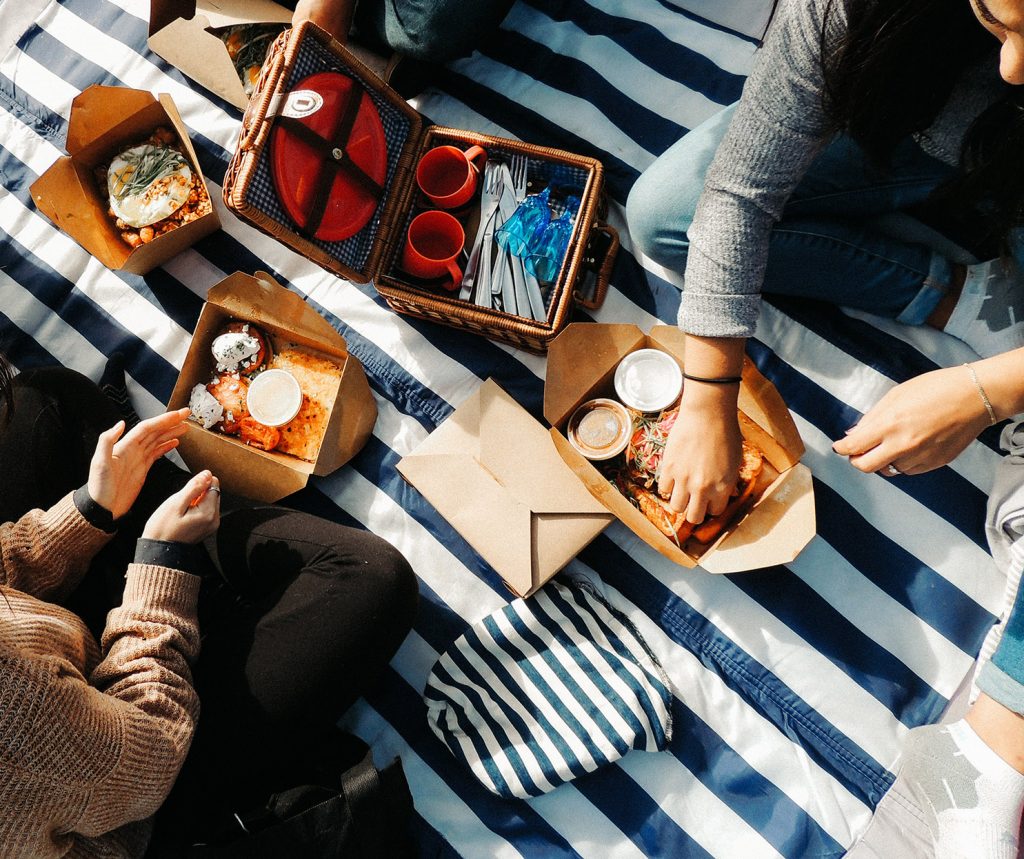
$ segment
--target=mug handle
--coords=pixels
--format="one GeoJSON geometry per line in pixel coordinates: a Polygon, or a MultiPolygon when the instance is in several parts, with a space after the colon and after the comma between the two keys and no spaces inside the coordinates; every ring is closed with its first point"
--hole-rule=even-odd
{"type": "MultiPolygon", "coordinates": [[[[486,158],[486,150],[477,144],[468,149],[463,153],[468,162],[473,162],[482,156],[486,158]]],[[[479,170],[479,165],[475,165],[479,170]]]]}
{"type": "Polygon", "coordinates": [[[453,260],[447,263],[447,270],[452,279],[450,285],[445,284],[444,288],[449,291],[453,291],[461,287],[463,276],[463,272],[453,260]]]}

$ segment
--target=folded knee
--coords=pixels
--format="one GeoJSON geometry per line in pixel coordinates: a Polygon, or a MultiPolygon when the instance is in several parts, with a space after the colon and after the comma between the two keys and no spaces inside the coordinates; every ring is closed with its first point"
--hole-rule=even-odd
{"type": "Polygon", "coordinates": [[[654,163],[638,179],[631,190],[626,203],[626,219],[635,249],[667,268],[682,269],[688,245],[687,232],[692,222],[703,176],[694,176],[692,182],[681,181],[678,172],[673,170],[671,176],[666,175],[666,166],[659,161],[654,163]]]}

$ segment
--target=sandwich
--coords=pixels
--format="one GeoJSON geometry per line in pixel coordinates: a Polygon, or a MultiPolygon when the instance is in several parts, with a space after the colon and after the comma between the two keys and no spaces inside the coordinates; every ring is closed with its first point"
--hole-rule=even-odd
{"type": "MultiPolygon", "coordinates": [[[[743,440],[743,458],[738,474],[737,483],[723,512],[713,516],[708,516],[700,523],[688,523],[684,512],[670,510],[668,498],[656,491],[657,479],[644,465],[649,465],[649,459],[639,465],[627,455],[627,466],[615,475],[615,485],[667,538],[680,547],[691,538],[704,545],[711,543],[744,512],[752,501],[757,479],[763,468],[763,453],[748,442],[743,440]]],[[[657,452],[659,472],[661,451],[657,452]]]]}

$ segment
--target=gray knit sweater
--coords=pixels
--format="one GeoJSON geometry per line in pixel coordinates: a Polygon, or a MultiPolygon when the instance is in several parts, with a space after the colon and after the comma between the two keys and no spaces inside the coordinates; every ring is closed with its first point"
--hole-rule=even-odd
{"type": "MultiPolygon", "coordinates": [[[[746,337],[754,333],[760,311],[760,295],[767,259],[770,232],[794,189],[829,138],[822,104],[821,33],[826,0],[782,0],[767,39],[756,60],[733,119],[709,169],[689,235],[690,245],[678,322],[685,332],[703,336],[746,337]]],[[[936,122],[916,139],[927,153],[955,165],[964,133],[972,120],[999,95],[1000,86],[995,56],[963,77],[936,122]]],[[[827,44],[835,44],[846,22],[841,3],[836,3],[838,14],[830,16],[827,44]]]]}

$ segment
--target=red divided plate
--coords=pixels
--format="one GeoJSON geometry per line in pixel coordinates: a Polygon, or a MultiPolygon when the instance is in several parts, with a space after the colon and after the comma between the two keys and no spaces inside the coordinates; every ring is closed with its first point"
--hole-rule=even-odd
{"type": "MultiPolygon", "coordinates": [[[[300,80],[287,96],[282,114],[293,118],[325,142],[319,147],[283,124],[276,123],[271,136],[271,172],[278,198],[291,219],[302,228],[306,228],[321,177],[325,175],[339,127],[351,98],[360,98],[360,103],[349,136],[343,147],[348,159],[379,186],[383,186],[387,165],[387,144],[380,116],[371,99],[358,83],[348,76],[335,72],[320,72],[300,80]]],[[[322,219],[313,237],[326,241],[340,241],[354,235],[368,223],[377,207],[378,199],[347,172],[339,169],[335,174],[322,219]]]]}

